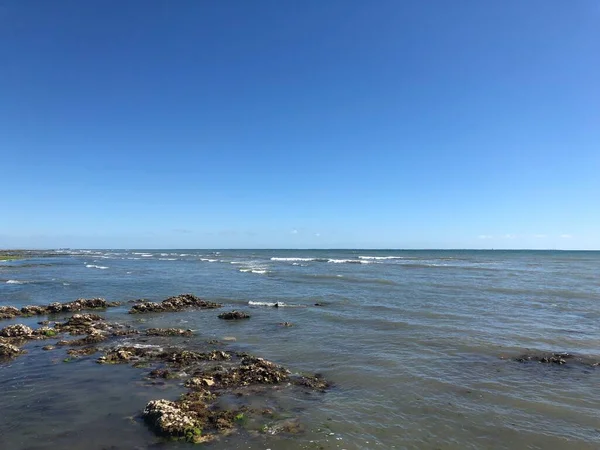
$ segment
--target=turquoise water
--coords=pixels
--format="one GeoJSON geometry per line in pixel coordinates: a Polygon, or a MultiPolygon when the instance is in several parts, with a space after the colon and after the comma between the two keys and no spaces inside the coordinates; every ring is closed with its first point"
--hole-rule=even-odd
{"type": "MultiPolygon", "coordinates": [[[[400,448],[415,449],[595,449],[600,448],[600,368],[558,367],[514,362],[509,359],[528,350],[567,351],[600,358],[600,252],[481,251],[381,251],[263,250],[259,251],[133,250],[67,251],[51,256],[0,263],[0,304],[18,306],[99,296],[120,301],[145,298],[157,301],[185,291],[252,313],[250,321],[231,323],[215,320],[218,311],[197,311],[145,316],[143,326],[178,326],[198,330],[197,342],[234,336],[228,347],[258,354],[297,371],[320,372],[336,384],[329,393],[304,397],[281,392],[264,401],[282,406],[302,423],[304,431],[296,436],[235,434],[207,447],[217,449],[342,449],[400,448]],[[284,321],[293,322],[293,327],[277,326],[284,321]],[[289,307],[269,307],[277,301],[289,307]]],[[[143,371],[125,366],[105,368],[94,363],[93,357],[73,364],[62,363],[64,350],[41,352],[41,342],[27,344],[28,354],[0,367],[0,449],[99,448],[187,448],[183,443],[160,444],[137,417],[149,399],[174,398],[183,390],[176,382],[160,387],[143,384],[143,371]]],[[[110,320],[131,321],[125,307],[108,310],[105,314],[110,320]]],[[[40,318],[1,322],[1,327],[14,322],[35,324],[40,318]]]]}

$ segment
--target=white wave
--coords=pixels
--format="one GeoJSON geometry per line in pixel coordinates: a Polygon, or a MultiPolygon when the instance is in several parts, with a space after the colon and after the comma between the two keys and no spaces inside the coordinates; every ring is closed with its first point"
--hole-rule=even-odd
{"type": "Polygon", "coordinates": [[[364,260],[383,260],[400,259],[404,259],[403,257],[395,256],[358,256],[359,259],[364,260]]]}
{"type": "Polygon", "coordinates": [[[65,286],[69,286],[71,284],[66,282],[65,282],[61,283],[65,286]]]}
{"type": "Polygon", "coordinates": [[[231,261],[230,264],[238,265],[245,264],[246,264],[246,262],[240,261],[231,261]]]}
{"type": "Polygon", "coordinates": [[[210,262],[218,262],[218,259],[201,258],[200,259],[201,261],[210,262]]]}
{"type": "Polygon", "coordinates": [[[373,262],[371,261],[364,260],[348,259],[330,259],[329,258],[328,263],[336,263],[338,264],[349,263],[368,264],[373,262]]]}
{"type": "Polygon", "coordinates": [[[278,307],[282,307],[287,306],[285,303],[281,302],[261,302],[249,301],[248,304],[250,306],[259,306],[278,307]]]}
{"type": "Polygon", "coordinates": [[[94,265],[92,264],[87,264],[86,267],[89,268],[94,268],[104,270],[109,268],[105,266],[94,265]]]}
{"type": "Polygon", "coordinates": [[[150,254],[141,254],[142,257],[151,257],[154,255],[150,254]]]}
{"type": "Polygon", "coordinates": [[[239,271],[241,272],[248,273],[265,274],[269,272],[265,269],[258,269],[246,268],[242,268],[239,271]]]}
{"type": "Polygon", "coordinates": [[[310,261],[315,261],[318,259],[314,258],[294,257],[272,257],[271,260],[274,261],[290,262],[297,261],[305,261],[303,262],[310,261]]]}
{"type": "Polygon", "coordinates": [[[5,282],[7,283],[5,284],[24,284],[27,283],[22,281],[16,280],[9,280],[5,282]]]}
{"type": "Polygon", "coordinates": [[[165,261],[175,261],[179,259],[175,258],[158,258],[158,260],[165,261]]]}
{"type": "Polygon", "coordinates": [[[189,254],[182,254],[178,255],[181,257],[189,256],[189,254]]]}

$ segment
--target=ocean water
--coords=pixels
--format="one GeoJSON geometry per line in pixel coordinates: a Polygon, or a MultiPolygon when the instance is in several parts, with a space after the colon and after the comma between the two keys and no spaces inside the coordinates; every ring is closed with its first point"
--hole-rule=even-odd
{"type": "MultiPolygon", "coordinates": [[[[250,321],[232,322],[216,320],[217,310],[144,315],[142,326],[174,326],[194,329],[199,334],[187,342],[234,337],[226,349],[248,351],[287,366],[292,371],[319,372],[335,384],[329,392],[307,395],[279,391],[260,401],[282,408],[302,424],[303,431],[296,435],[237,433],[204,447],[212,449],[600,449],[600,368],[517,363],[510,359],[528,351],[565,351],[600,358],[600,252],[482,251],[382,251],[264,250],[256,251],[140,250],[66,251],[25,260],[0,262],[0,304],[20,306],[100,296],[115,302],[143,298],[158,301],[175,294],[190,292],[252,314],[250,321]],[[278,322],[293,322],[293,327],[280,327],[278,322]],[[276,308],[267,305],[277,303],[287,306],[276,308]]],[[[159,441],[138,417],[148,400],[160,398],[175,399],[183,389],[176,381],[155,387],[143,382],[144,371],[127,366],[100,366],[91,358],[64,364],[64,350],[41,351],[47,341],[27,343],[28,354],[0,366],[0,448],[8,450],[191,448],[190,444],[159,441]]],[[[140,320],[121,307],[103,313],[110,321],[140,320]]],[[[16,323],[36,324],[40,317],[0,322],[0,326],[16,323]]]]}

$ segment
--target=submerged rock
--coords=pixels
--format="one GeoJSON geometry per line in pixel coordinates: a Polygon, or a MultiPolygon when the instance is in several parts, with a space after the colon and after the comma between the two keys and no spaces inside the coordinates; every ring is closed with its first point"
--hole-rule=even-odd
{"type": "Polygon", "coordinates": [[[193,331],[188,329],[172,328],[151,328],[146,330],[146,335],[151,336],[183,336],[188,337],[194,335],[193,331]]]}
{"type": "Polygon", "coordinates": [[[322,391],[322,392],[331,387],[331,384],[319,374],[313,375],[305,375],[298,377],[292,379],[293,384],[309,388],[313,390],[322,391]]]}
{"type": "Polygon", "coordinates": [[[33,334],[33,330],[29,327],[25,325],[21,324],[14,324],[16,325],[11,325],[4,328],[0,330],[0,336],[7,337],[31,337],[33,334]]]}
{"type": "Polygon", "coordinates": [[[182,310],[193,307],[203,309],[211,309],[220,307],[223,305],[217,303],[205,301],[192,294],[181,294],[181,295],[170,297],[164,300],[160,303],[144,301],[141,301],[133,305],[129,312],[130,314],[156,312],[173,312],[182,310]]]}
{"type": "Polygon", "coordinates": [[[580,355],[576,355],[564,352],[562,353],[545,353],[523,354],[513,360],[523,363],[533,362],[557,365],[568,365],[577,364],[595,367],[600,366],[600,361],[580,355]]]}
{"type": "Polygon", "coordinates": [[[233,310],[233,311],[220,314],[218,317],[220,319],[229,320],[233,320],[246,319],[250,318],[250,315],[242,311],[233,310]]]}

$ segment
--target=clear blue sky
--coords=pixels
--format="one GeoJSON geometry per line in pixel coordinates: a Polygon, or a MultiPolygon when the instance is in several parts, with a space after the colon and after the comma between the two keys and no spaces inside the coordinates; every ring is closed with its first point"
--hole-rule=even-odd
{"type": "Polygon", "coordinates": [[[597,0],[413,1],[388,0],[226,1],[90,1],[0,0],[0,247],[125,247],[129,248],[210,247],[563,248],[600,248],[600,4],[597,0]]]}

